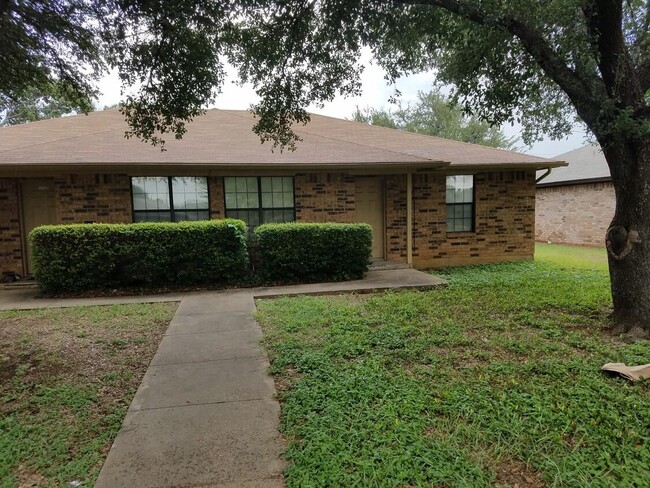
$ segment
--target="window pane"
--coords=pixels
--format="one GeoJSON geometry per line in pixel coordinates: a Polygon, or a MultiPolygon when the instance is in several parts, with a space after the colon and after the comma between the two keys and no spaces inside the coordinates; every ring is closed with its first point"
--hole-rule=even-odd
{"type": "Polygon", "coordinates": [[[247,193],[243,192],[241,193],[237,193],[236,196],[236,207],[239,208],[247,208],[248,206],[248,197],[247,193]]]}
{"type": "Polygon", "coordinates": [[[135,193],[135,189],[134,187],[133,200],[133,206],[134,210],[142,210],[146,209],[146,198],[144,193],[135,193]]]}
{"type": "Polygon", "coordinates": [[[241,193],[245,193],[248,191],[247,186],[247,182],[245,177],[237,177],[235,178],[236,184],[236,192],[241,193]]]}
{"type": "Polygon", "coordinates": [[[473,187],[471,186],[467,188],[466,187],[463,193],[463,201],[466,202],[472,202],[473,200],[473,187]]]}
{"type": "Polygon", "coordinates": [[[293,194],[293,177],[283,177],[283,190],[285,193],[289,193],[293,194]]]}
{"type": "Polygon", "coordinates": [[[264,193],[270,193],[273,191],[272,186],[272,179],[268,177],[262,177],[260,178],[261,182],[261,191],[264,193]]]}
{"type": "Polygon", "coordinates": [[[175,209],[206,209],[209,207],[207,178],[201,177],[172,177],[172,186],[174,206],[175,209]]]}
{"type": "Polygon", "coordinates": [[[285,210],[279,209],[277,210],[263,210],[262,215],[263,223],[280,223],[289,222],[293,221],[293,210],[285,210]]]}
{"type": "Polygon", "coordinates": [[[282,181],[283,183],[283,178],[281,177],[272,177],[272,191],[275,192],[282,192],[283,190],[282,181]]]}
{"type": "Polygon", "coordinates": [[[249,208],[259,208],[259,198],[257,188],[257,179],[254,177],[226,177],[224,180],[224,186],[226,190],[225,200],[226,202],[226,207],[231,209],[236,208],[244,209],[249,208]]]}
{"type": "Polygon", "coordinates": [[[446,202],[449,203],[455,203],[455,191],[451,188],[448,186],[446,190],[446,202]]]}
{"type": "Polygon", "coordinates": [[[250,229],[259,225],[259,212],[256,210],[226,210],[226,218],[231,218],[243,220],[250,229]]]}
{"type": "Polygon", "coordinates": [[[171,212],[165,212],[143,211],[135,211],[134,214],[134,222],[171,222],[171,212]]]}
{"type": "Polygon", "coordinates": [[[466,203],[473,202],[473,175],[464,175],[460,176],[447,176],[446,181],[446,197],[447,203],[466,203]]]}
{"type": "Polygon", "coordinates": [[[235,193],[236,189],[235,182],[236,179],[231,177],[225,177],[224,180],[224,191],[227,193],[235,193]]]}
{"type": "Polygon", "coordinates": [[[186,211],[176,211],[174,215],[175,215],[175,221],[177,222],[186,221],[190,221],[209,220],[209,212],[206,210],[188,210],[186,211]]]}
{"type": "Polygon", "coordinates": [[[234,193],[226,193],[225,198],[226,209],[227,208],[236,208],[236,194],[234,193]]]}
{"type": "Polygon", "coordinates": [[[170,208],[169,192],[168,181],[168,177],[134,177],[132,180],[133,204],[134,210],[166,210],[170,208]]]}
{"type": "Polygon", "coordinates": [[[271,222],[279,222],[292,221],[294,217],[293,177],[236,177],[224,178],[224,186],[226,190],[225,198],[227,211],[226,215],[235,218],[240,218],[246,221],[251,228],[260,224],[259,220],[271,222]],[[270,212],[264,212],[261,217],[258,211],[260,209],[276,209],[270,212]],[[261,193],[257,192],[260,187],[261,193]]]}

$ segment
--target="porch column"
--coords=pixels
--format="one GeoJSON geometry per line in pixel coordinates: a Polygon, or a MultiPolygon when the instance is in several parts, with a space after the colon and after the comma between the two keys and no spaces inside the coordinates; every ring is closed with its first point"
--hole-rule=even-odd
{"type": "Polygon", "coordinates": [[[407,264],[412,268],[412,254],[413,228],[412,224],[413,218],[413,209],[412,186],[412,173],[410,172],[406,174],[407,180],[407,184],[406,191],[407,195],[406,220],[406,230],[407,264]]]}

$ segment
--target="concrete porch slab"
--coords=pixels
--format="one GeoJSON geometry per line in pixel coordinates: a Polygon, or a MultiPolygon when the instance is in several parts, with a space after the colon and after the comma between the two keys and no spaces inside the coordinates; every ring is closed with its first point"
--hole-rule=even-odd
{"type": "Polygon", "coordinates": [[[270,298],[291,295],[317,295],[347,293],[369,293],[397,289],[409,289],[426,290],[441,286],[446,286],[447,282],[433,275],[409,268],[375,271],[369,271],[362,280],[294,285],[287,286],[265,287],[254,288],[252,291],[255,298],[270,298]]]}

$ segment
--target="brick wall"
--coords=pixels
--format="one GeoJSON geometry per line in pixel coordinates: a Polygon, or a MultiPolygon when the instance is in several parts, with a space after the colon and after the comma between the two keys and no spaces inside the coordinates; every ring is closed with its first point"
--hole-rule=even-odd
{"type": "MultiPolygon", "coordinates": [[[[84,175],[66,175],[50,179],[54,185],[55,205],[55,223],[60,224],[93,222],[110,223],[128,223],[132,221],[132,209],[130,179],[125,175],[84,175]]],[[[19,186],[22,181],[28,181],[28,177],[19,179],[0,179],[0,277],[6,272],[23,273],[21,230],[19,211],[19,186]]],[[[48,178],[37,178],[42,181],[48,178]]]]}
{"type": "Polygon", "coordinates": [[[210,205],[210,219],[221,219],[225,217],[224,187],[223,182],[223,177],[209,177],[208,181],[210,205]]]}
{"type": "Polygon", "coordinates": [[[536,231],[536,239],[541,241],[594,246],[604,246],[605,233],[614,215],[615,209],[615,192],[611,182],[537,188],[536,231]]]}
{"type": "Polygon", "coordinates": [[[98,222],[103,223],[132,223],[132,205],[130,183],[130,178],[126,175],[99,175],[89,174],[77,175],[73,174],[54,179],[55,193],[55,199],[57,207],[57,224],[98,222]]]}
{"type": "Polygon", "coordinates": [[[407,256],[407,242],[406,238],[407,226],[407,200],[406,175],[391,175],[385,177],[384,189],[385,201],[385,210],[386,247],[385,251],[387,260],[392,261],[401,261],[406,262],[407,256]]]}
{"type": "Polygon", "coordinates": [[[294,179],[296,221],[313,222],[355,222],[355,181],[353,176],[339,173],[329,173],[325,174],[316,173],[312,174],[297,174],[294,179]]]}
{"type": "Polygon", "coordinates": [[[15,273],[22,274],[22,260],[21,237],[19,214],[19,190],[17,181],[8,179],[0,179],[0,280],[4,273],[15,273]]]}
{"type": "Polygon", "coordinates": [[[429,174],[417,174],[413,176],[414,234],[413,262],[415,267],[445,266],[530,259],[534,254],[535,199],[535,172],[484,172],[475,175],[475,232],[446,233],[446,198],[445,175],[429,174]]]}
{"type": "MultiPolygon", "coordinates": [[[[446,232],[445,174],[414,174],[413,179],[413,260],[416,267],[455,265],[531,258],[534,251],[535,199],[534,171],[481,173],[475,176],[476,198],[476,232],[456,234],[446,232]]],[[[132,222],[130,178],[125,175],[68,175],[54,179],[57,223],[110,222],[132,222]]],[[[355,222],[355,176],[340,173],[318,174],[299,174],[295,176],[296,220],[316,222],[355,222]]],[[[18,180],[0,179],[0,270],[22,272],[22,259],[18,210],[18,180]]],[[[391,175],[383,177],[385,192],[386,255],[389,260],[406,261],[406,175],[391,175]]],[[[224,217],[223,202],[223,177],[209,177],[211,218],[224,217]]]]}

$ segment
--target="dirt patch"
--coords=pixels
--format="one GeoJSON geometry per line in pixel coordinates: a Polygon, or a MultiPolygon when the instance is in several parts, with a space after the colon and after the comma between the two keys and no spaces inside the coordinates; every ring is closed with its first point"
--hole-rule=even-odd
{"type": "Polygon", "coordinates": [[[521,461],[506,460],[502,460],[495,468],[496,479],[495,484],[496,487],[525,488],[543,488],[545,485],[540,474],[521,461]]]}
{"type": "Polygon", "coordinates": [[[13,473],[16,480],[16,486],[20,488],[27,488],[47,486],[49,480],[45,477],[21,464],[13,473]]]}
{"type": "MultiPolygon", "coordinates": [[[[85,307],[0,313],[0,396],[6,399],[0,405],[0,415],[13,417],[12,425],[30,425],[30,438],[0,432],[0,444],[18,446],[7,467],[17,482],[18,487],[49,486],[50,480],[59,476],[58,468],[82,458],[99,468],[110,447],[112,437],[100,444],[92,440],[99,436],[114,435],[176,309],[177,303],[135,304],[105,307],[85,307]],[[54,442],[58,447],[50,452],[47,446],[54,442]]],[[[98,472],[83,470],[75,475],[87,485],[98,472]]]]}

